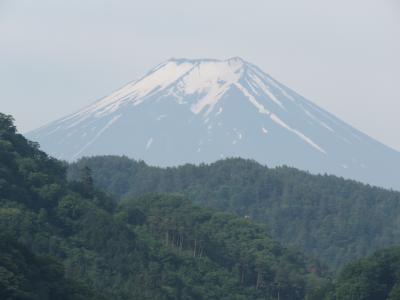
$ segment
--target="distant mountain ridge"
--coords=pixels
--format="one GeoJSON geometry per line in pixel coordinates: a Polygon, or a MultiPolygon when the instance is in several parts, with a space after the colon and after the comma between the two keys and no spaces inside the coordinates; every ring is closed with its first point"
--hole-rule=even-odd
{"type": "Polygon", "coordinates": [[[127,85],[97,102],[73,114],[28,133],[28,138],[39,142],[45,151],[59,158],[71,161],[86,156],[107,154],[124,155],[137,159],[142,159],[152,165],[171,166],[186,163],[211,162],[224,157],[236,157],[251,158],[270,166],[287,165],[317,173],[329,173],[359,180],[372,184],[399,189],[400,153],[380,143],[348,125],[280,83],[254,65],[238,57],[225,60],[202,59],[198,60],[180,59],[171,59],[159,65],[142,78],[127,85]]]}

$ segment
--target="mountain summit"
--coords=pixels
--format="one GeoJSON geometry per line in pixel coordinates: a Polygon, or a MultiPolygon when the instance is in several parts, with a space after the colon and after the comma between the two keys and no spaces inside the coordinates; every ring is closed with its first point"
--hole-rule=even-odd
{"type": "Polygon", "coordinates": [[[159,65],[142,78],[127,85],[95,103],[75,113],[29,133],[27,137],[40,143],[44,150],[61,159],[75,160],[83,156],[107,154],[126,155],[155,165],[170,166],[186,163],[210,162],[224,157],[238,157],[251,158],[270,166],[287,165],[319,173],[330,173],[386,187],[400,188],[400,153],[374,140],[341,121],[277,81],[254,65],[238,57],[225,60],[202,59],[198,60],[182,59],[171,59],[159,65]]]}

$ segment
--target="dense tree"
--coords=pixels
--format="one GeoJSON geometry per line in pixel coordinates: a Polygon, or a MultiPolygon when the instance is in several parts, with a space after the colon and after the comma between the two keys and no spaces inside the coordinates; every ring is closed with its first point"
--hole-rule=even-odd
{"type": "Polygon", "coordinates": [[[318,257],[336,270],[353,260],[369,254],[376,250],[393,245],[400,244],[400,193],[366,185],[351,180],[325,175],[313,175],[288,167],[268,168],[250,160],[236,159],[225,159],[209,165],[187,165],[171,168],[160,168],[147,166],[144,162],[131,160],[125,157],[102,156],[98,157],[85,158],[69,167],[69,178],[78,178],[79,171],[82,166],[88,166],[92,169],[95,186],[124,197],[138,196],[151,192],[181,193],[192,199],[198,204],[227,212],[232,212],[255,221],[267,224],[271,236],[287,245],[299,247],[309,254],[318,257]]]}
{"type": "Polygon", "coordinates": [[[65,278],[63,266],[59,263],[50,258],[37,256],[23,245],[19,243],[12,237],[2,234],[0,237],[0,299],[15,300],[44,300],[49,299],[69,300],[100,299],[100,296],[94,293],[81,283],[65,278]]]}
{"type": "Polygon", "coordinates": [[[88,196],[92,196],[94,191],[94,187],[92,175],[92,171],[88,166],[84,166],[81,171],[81,176],[80,180],[82,188],[82,192],[86,194],[88,196]]]}
{"type": "Polygon", "coordinates": [[[336,283],[330,289],[324,299],[359,300],[395,300],[400,299],[400,249],[399,247],[379,251],[368,257],[352,263],[345,267],[340,274],[336,283]]]}

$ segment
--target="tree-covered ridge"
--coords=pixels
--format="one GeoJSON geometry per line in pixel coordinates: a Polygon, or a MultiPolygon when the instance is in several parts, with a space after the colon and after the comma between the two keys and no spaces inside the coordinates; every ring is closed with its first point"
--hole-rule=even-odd
{"type": "Polygon", "coordinates": [[[381,250],[368,257],[352,263],[345,267],[339,276],[337,281],[330,289],[325,299],[333,300],[337,299],[346,300],[360,299],[361,300],[396,300],[400,299],[400,248],[396,247],[389,249],[381,250]]]}
{"type": "Polygon", "coordinates": [[[233,212],[243,217],[267,224],[272,237],[286,244],[299,246],[307,253],[320,258],[336,270],[353,260],[360,258],[382,248],[400,243],[400,193],[366,185],[354,181],[326,175],[314,175],[287,167],[282,167],[271,169],[249,160],[237,159],[227,159],[208,165],[186,165],[174,168],[160,168],[147,166],[144,162],[131,160],[125,157],[104,156],[83,159],[69,167],[69,178],[77,178],[78,171],[85,165],[92,169],[95,186],[121,196],[137,196],[152,192],[182,193],[197,203],[223,211],[233,212]]]}
{"type": "Polygon", "coordinates": [[[21,135],[17,133],[11,117],[0,114],[0,184],[1,198],[8,201],[16,201],[21,202],[30,207],[36,209],[41,206],[52,205],[52,200],[61,193],[62,187],[66,185],[65,176],[65,167],[59,162],[49,157],[44,153],[38,149],[38,145],[27,140],[21,135]]]}
{"type": "MultiPolygon", "coordinates": [[[[43,274],[35,276],[39,283],[79,282],[108,299],[282,299],[311,299],[321,284],[320,267],[297,252],[284,248],[269,238],[264,227],[241,217],[220,213],[193,205],[184,197],[177,195],[153,195],[122,201],[117,205],[117,201],[94,188],[89,167],[81,169],[78,181],[68,182],[65,176],[65,166],[39,150],[37,146],[16,133],[11,117],[0,115],[0,232],[4,232],[19,245],[23,244],[27,252],[18,258],[24,268],[21,276],[32,276],[39,266],[45,268],[47,263],[39,257],[51,257],[60,262],[48,265],[58,271],[48,278],[43,274]],[[66,272],[61,272],[61,264],[66,272]]],[[[8,273],[0,273],[1,283],[6,291],[13,288],[13,282],[7,281],[8,273]]],[[[0,257],[7,257],[12,249],[0,247],[0,257]]],[[[8,272],[13,266],[6,266],[8,272]]],[[[21,299],[16,296],[8,299],[21,299]]]]}

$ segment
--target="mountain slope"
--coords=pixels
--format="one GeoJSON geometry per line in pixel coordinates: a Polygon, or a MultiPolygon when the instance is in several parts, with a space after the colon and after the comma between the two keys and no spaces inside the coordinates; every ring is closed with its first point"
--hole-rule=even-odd
{"type": "Polygon", "coordinates": [[[399,175],[400,163],[400,154],[354,129],[278,82],[255,66],[239,58],[233,58],[225,61],[172,59],[158,66],[141,79],[129,84],[105,98],[76,113],[31,132],[27,136],[41,144],[44,150],[61,159],[74,160],[83,156],[105,154],[127,155],[133,158],[142,159],[151,164],[167,166],[189,163],[209,162],[226,157],[239,157],[250,158],[272,166],[285,164],[314,172],[327,172],[387,187],[400,188],[400,183],[393,178],[399,175]]]}

